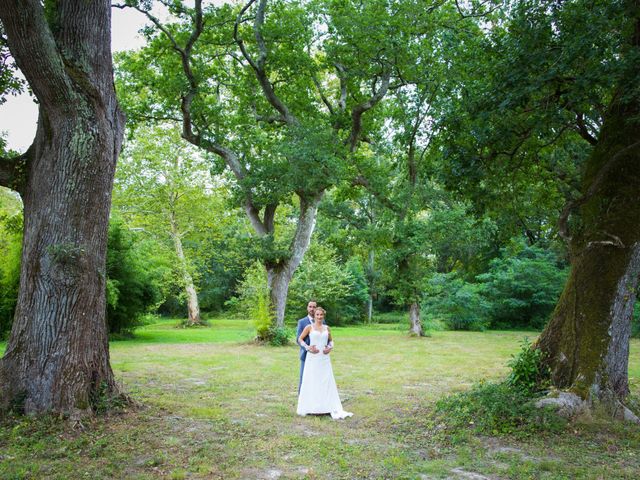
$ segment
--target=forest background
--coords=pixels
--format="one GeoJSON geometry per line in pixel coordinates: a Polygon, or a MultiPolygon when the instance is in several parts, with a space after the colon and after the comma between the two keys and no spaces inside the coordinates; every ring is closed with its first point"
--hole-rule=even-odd
{"type": "MultiPolygon", "coordinates": [[[[435,4],[409,23],[405,20],[419,11],[409,2],[398,4],[393,16],[381,1],[362,6],[341,2],[275,2],[264,26],[270,68],[280,99],[262,95],[256,52],[239,49],[235,39],[251,24],[237,23],[239,6],[206,6],[205,19],[220,26],[184,50],[197,26],[193,10],[178,2],[166,2],[164,25],[143,1],[129,6],[150,17],[143,48],[116,55],[117,88],[130,123],[117,171],[109,231],[107,269],[107,317],[111,336],[128,336],[151,315],[182,316],[186,326],[223,313],[253,320],[259,335],[278,343],[292,336],[287,326],[304,314],[307,299],[314,298],[328,310],[328,322],[335,325],[377,322],[401,324],[420,335],[430,330],[543,329],[568,277],[569,253],[558,226],[564,207],[578,196],[583,167],[596,142],[604,108],[613,92],[621,45],[615,30],[623,24],[623,2],[569,2],[561,7],[535,2],[512,2],[463,10],[455,3],[435,4]],[[308,250],[294,267],[284,300],[275,297],[272,277],[293,258],[302,218],[315,201],[318,221],[308,234],[308,250]],[[193,94],[189,130],[184,129],[185,85],[193,94]],[[278,302],[282,303],[283,319],[273,320],[278,302]],[[288,110],[269,114],[276,101],[288,110]],[[349,125],[358,107],[363,121],[349,125]],[[589,33],[574,34],[588,24],[589,33]]],[[[20,197],[5,188],[0,189],[0,336],[8,335],[17,299],[23,223],[20,197]]],[[[25,90],[24,83],[9,76],[2,85],[7,93],[25,90]]],[[[632,335],[640,332],[636,307],[632,335]]]]}

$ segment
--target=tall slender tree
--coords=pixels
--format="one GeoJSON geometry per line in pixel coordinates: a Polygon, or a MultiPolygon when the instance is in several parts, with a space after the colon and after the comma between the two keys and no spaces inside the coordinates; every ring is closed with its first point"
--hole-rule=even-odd
{"type": "Polygon", "coordinates": [[[187,326],[202,325],[192,259],[189,250],[185,251],[184,239],[206,230],[214,221],[215,212],[209,194],[213,186],[208,164],[205,159],[199,158],[198,152],[182,141],[174,128],[158,127],[152,129],[138,129],[133,140],[125,147],[119,163],[114,192],[114,205],[132,227],[141,228],[162,242],[169,240],[175,255],[175,269],[187,302],[187,326]]]}
{"type": "Polygon", "coordinates": [[[110,365],[105,317],[105,258],[112,183],[123,134],[124,118],[115,96],[110,47],[111,4],[104,0],[81,2],[66,0],[51,2],[6,0],[0,3],[0,17],[11,53],[39,103],[38,127],[33,145],[21,156],[0,159],[0,181],[21,194],[24,205],[24,231],[19,294],[13,326],[4,357],[0,361],[0,403],[3,407],[18,406],[28,413],[48,411],[76,414],[90,411],[93,400],[103,393],[112,394],[118,391],[110,365]]]}

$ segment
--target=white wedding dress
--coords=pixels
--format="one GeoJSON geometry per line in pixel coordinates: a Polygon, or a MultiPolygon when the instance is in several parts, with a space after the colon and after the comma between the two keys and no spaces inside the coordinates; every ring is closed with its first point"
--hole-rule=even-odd
{"type": "Polygon", "coordinates": [[[324,354],[323,350],[328,342],[328,328],[323,325],[323,331],[318,331],[312,328],[309,334],[310,338],[310,345],[314,345],[320,350],[317,354],[307,353],[303,373],[302,382],[298,399],[297,414],[303,416],[310,414],[323,414],[330,413],[333,419],[342,419],[353,415],[352,413],[344,411],[339,397],[329,354],[324,354]]]}

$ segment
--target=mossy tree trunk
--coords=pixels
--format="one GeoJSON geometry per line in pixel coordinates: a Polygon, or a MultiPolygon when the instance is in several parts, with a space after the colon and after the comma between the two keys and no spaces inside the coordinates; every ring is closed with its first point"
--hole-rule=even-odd
{"type": "MultiPolygon", "coordinates": [[[[4,0],[0,5],[0,16],[12,54],[39,102],[39,121],[34,143],[21,159],[12,175],[7,176],[7,185],[20,192],[24,203],[24,234],[18,302],[5,356],[0,360],[0,406],[20,405],[26,413],[53,412],[76,415],[90,412],[91,402],[101,395],[119,393],[110,365],[105,310],[105,260],[108,224],[114,171],[122,140],[124,117],[118,106],[114,89],[110,45],[111,6],[109,1],[80,2],[68,0],[47,3],[47,11],[38,0],[4,0]]],[[[0,160],[6,166],[12,163],[0,160]]]]}
{"type": "Polygon", "coordinates": [[[632,45],[636,61],[629,63],[628,69],[606,113],[597,145],[587,163],[583,183],[583,196],[573,205],[579,208],[579,216],[574,235],[570,239],[572,266],[570,276],[550,321],[536,344],[547,354],[547,362],[551,368],[553,385],[571,391],[588,401],[599,400],[611,405],[628,395],[628,366],[631,319],[640,272],[640,99],[632,89],[640,76],[640,66],[637,61],[640,44],[640,17],[636,8],[636,30],[632,45]]]}

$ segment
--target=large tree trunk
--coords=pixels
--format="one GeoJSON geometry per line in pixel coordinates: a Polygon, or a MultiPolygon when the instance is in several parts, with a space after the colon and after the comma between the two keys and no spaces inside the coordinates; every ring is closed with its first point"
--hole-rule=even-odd
{"type": "Polygon", "coordinates": [[[174,246],[178,260],[187,299],[187,309],[188,317],[187,326],[202,325],[197,294],[192,276],[189,272],[187,261],[185,256],[181,239],[176,223],[175,218],[171,217],[171,236],[174,242],[174,246]]]}
{"type": "MultiPolygon", "coordinates": [[[[579,227],[571,240],[572,266],[570,276],[552,317],[537,344],[546,353],[554,386],[572,391],[586,401],[601,400],[608,404],[624,398],[628,393],[628,370],[630,323],[640,271],[640,120],[640,98],[631,92],[640,76],[640,65],[635,61],[607,111],[598,142],[586,166],[583,188],[584,196],[576,203],[580,206],[579,227]]],[[[640,36],[640,20],[637,25],[635,48],[637,52],[640,36]]]]}
{"type": "Polygon", "coordinates": [[[8,37],[10,49],[40,103],[38,127],[34,143],[24,158],[24,171],[15,176],[13,185],[22,193],[24,205],[24,234],[18,303],[5,355],[0,362],[0,406],[22,408],[28,413],[49,411],[70,414],[87,413],[98,396],[118,393],[109,361],[107,330],[105,318],[105,259],[113,177],[122,139],[124,119],[115,97],[110,47],[110,1],[87,2],[67,1],[50,2],[46,17],[41,3],[36,0],[3,0],[0,4],[0,17],[8,37]]]}
{"type": "Polygon", "coordinates": [[[284,319],[289,285],[294,273],[300,264],[309,246],[316,221],[318,206],[324,193],[320,193],[313,197],[300,197],[300,211],[298,219],[296,232],[291,244],[289,257],[284,261],[277,264],[265,263],[267,273],[269,296],[276,327],[284,328],[284,319]]]}
{"type": "Polygon", "coordinates": [[[269,294],[269,298],[272,312],[276,327],[284,327],[284,318],[289,285],[292,277],[292,273],[286,267],[276,266],[277,267],[267,266],[267,278],[269,294]]]}
{"type": "Polygon", "coordinates": [[[424,332],[422,326],[420,318],[420,307],[418,302],[414,300],[414,302],[410,304],[409,310],[410,326],[410,334],[421,337],[424,336],[424,332]]]}

